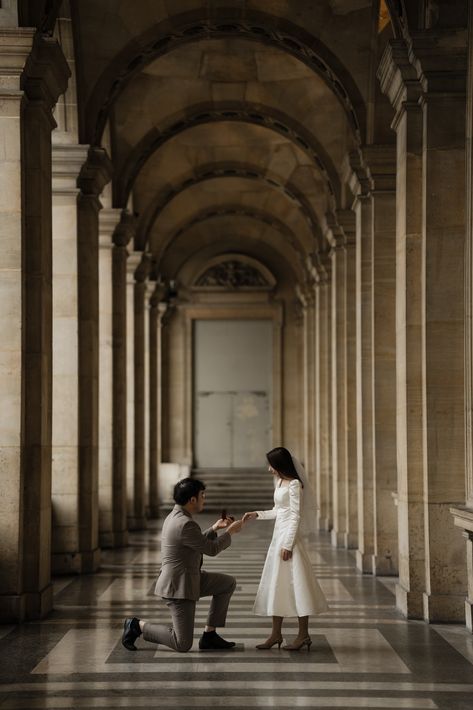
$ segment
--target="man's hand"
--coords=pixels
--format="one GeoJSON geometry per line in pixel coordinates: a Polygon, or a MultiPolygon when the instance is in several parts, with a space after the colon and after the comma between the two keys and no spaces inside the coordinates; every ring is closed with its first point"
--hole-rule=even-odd
{"type": "Polygon", "coordinates": [[[256,519],[258,516],[257,512],[246,512],[243,517],[242,519],[243,523],[245,523],[250,520],[256,519]]]}
{"type": "Polygon", "coordinates": [[[292,551],[284,548],[282,548],[281,551],[281,557],[283,561],[287,561],[291,559],[292,557],[292,551]]]}
{"type": "Polygon", "coordinates": [[[224,519],[222,518],[215,522],[212,527],[214,531],[216,531],[220,529],[224,529],[229,527],[234,520],[233,516],[229,516],[224,519]]]}
{"type": "Polygon", "coordinates": [[[232,535],[241,531],[243,523],[243,520],[240,519],[235,521],[230,524],[226,531],[227,532],[231,535],[232,535]]]}

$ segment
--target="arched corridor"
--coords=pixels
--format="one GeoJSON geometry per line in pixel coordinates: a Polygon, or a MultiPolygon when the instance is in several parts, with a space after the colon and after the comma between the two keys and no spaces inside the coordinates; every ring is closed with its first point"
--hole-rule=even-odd
{"type": "MultiPolygon", "coordinates": [[[[336,663],[345,683],[365,683],[344,668],[340,631],[347,606],[349,647],[371,645],[353,631],[368,618],[412,682],[444,682],[466,683],[473,627],[472,246],[473,15],[466,0],[347,0],[247,1],[1,0],[0,5],[0,335],[0,621],[6,625],[2,641],[22,655],[29,633],[45,639],[10,678],[19,684],[49,655],[75,659],[73,636],[99,620],[97,664],[113,662],[118,616],[104,614],[124,595],[122,612],[143,593],[150,610],[161,607],[148,593],[157,567],[158,535],[175,481],[190,474],[207,482],[207,515],[225,508],[234,513],[271,507],[272,487],[265,470],[265,451],[284,444],[304,462],[318,499],[319,547],[313,549],[315,570],[336,581],[339,567],[350,578],[331,589],[334,605],[321,628],[318,657],[294,661],[298,682],[312,665],[336,663]],[[410,651],[421,646],[433,663],[422,668],[410,651]]],[[[218,563],[253,573],[263,561],[258,539],[251,541],[254,565],[244,566],[243,538],[218,563]]],[[[419,688],[411,707],[458,707],[445,690],[419,688]]],[[[252,587],[244,583],[234,607],[249,615],[252,587]]],[[[401,679],[383,678],[383,694],[401,679]]]]}

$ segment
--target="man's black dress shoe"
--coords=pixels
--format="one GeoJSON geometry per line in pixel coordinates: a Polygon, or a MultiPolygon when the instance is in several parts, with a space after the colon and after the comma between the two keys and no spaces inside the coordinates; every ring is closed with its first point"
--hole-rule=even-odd
{"type": "Polygon", "coordinates": [[[142,634],[139,624],[139,620],[135,617],[125,619],[124,626],[124,630],[122,636],[122,643],[125,648],[131,651],[136,651],[137,649],[134,644],[135,640],[142,634]]]}
{"type": "Polygon", "coordinates": [[[199,649],[204,650],[224,650],[229,649],[235,647],[235,642],[231,642],[227,641],[217,634],[215,630],[211,632],[204,632],[199,642],[199,649]]]}

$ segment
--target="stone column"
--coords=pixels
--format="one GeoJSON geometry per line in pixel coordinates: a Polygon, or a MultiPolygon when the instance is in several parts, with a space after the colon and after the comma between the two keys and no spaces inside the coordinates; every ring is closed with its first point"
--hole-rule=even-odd
{"type": "Polygon", "coordinates": [[[145,282],[144,307],[144,404],[144,469],[145,489],[144,493],[145,501],[145,511],[146,517],[149,517],[150,507],[150,440],[151,435],[150,430],[150,372],[151,340],[150,315],[152,308],[151,302],[156,284],[155,280],[148,280],[145,282]]]}
{"type": "MultiPolygon", "coordinates": [[[[87,146],[55,142],[53,146],[52,159],[53,194],[52,198],[53,212],[53,332],[52,437],[52,574],[82,572],[82,558],[79,552],[79,518],[78,495],[79,482],[78,377],[78,311],[77,288],[78,273],[77,254],[77,178],[87,157],[87,146]]],[[[53,138],[62,139],[54,133],[53,138]]]]}
{"type": "Polygon", "coordinates": [[[121,215],[120,209],[101,209],[99,220],[99,449],[98,453],[99,487],[99,543],[101,547],[114,547],[114,526],[113,522],[114,496],[113,455],[113,281],[112,253],[113,247],[112,237],[121,215]]]}
{"type": "Polygon", "coordinates": [[[52,589],[50,581],[51,520],[52,291],[51,131],[55,124],[51,113],[59,95],[65,91],[69,71],[60,47],[55,40],[33,35],[32,30],[2,27],[0,33],[0,68],[2,76],[0,111],[0,126],[2,165],[2,185],[0,200],[0,231],[2,238],[0,319],[2,331],[0,350],[0,395],[3,405],[0,447],[2,478],[2,495],[0,499],[0,531],[3,551],[0,563],[0,619],[17,621],[26,618],[37,618],[48,612],[52,603],[52,589]]]}
{"type": "Polygon", "coordinates": [[[346,465],[345,494],[346,502],[346,533],[344,546],[349,549],[355,549],[358,544],[357,472],[357,413],[356,390],[356,234],[355,213],[349,210],[343,212],[339,211],[338,218],[345,236],[346,281],[345,296],[346,320],[346,465]]]}
{"type": "Polygon", "coordinates": [[[91,572],[97,569],[100,560],[99,539],[98,478],[99,438],[99,211],[102,207],[98,197],[111,177],[111,164],[105,150],[93,146],[89,151],[87,160],[82,169],[78,182],[81,192],[78,199],[78,278],[79,326],[79,530],[79,550],[82,556],[82,572],[91,572]]]}
{"type": "Polygon", "coordinates": [[[136,224],[135,217],[126,211],[122,211],[119,223],[115,229],[113,236],[112,270],[113,310],[113,498],[112,533],[109,545],[116,547],[126,545],[128,540],[127,507],[127,346],[127,246],[134,235],[136,224]]]}
{"type": "Polygon", "coordinates": [[[163,322],[168,306],[166,302],[158,300],[162,293],[162,286],[157,284],[150,302],[150,389],[150,447],[149,488],[150,495],[149,514],[151,518],[159,518],[159,509],[160,503],[158,489],[159,471],[162,458],[162,330],[163,322]]]}
{"type": "Polygon", "coordinates": [[[423,252],[425,285],[424,306],[425,350],[426,464],[424,509],[426,522],[426,563],[427,585],[423,596],[424,619],[430,621],[462,621],[464,617],[464,603],[467,585],[463,542],[460,531],[456,530],[450,514],[450,505],[464,504],[465,498],[465,346],[464,323],[465,201],[466,45],[462,43],[456,33],[446,31],[415,40],[413,50],[419,62],[416,66],[423,89],[422,105],[423,115],[423,252]]]}
{"type": "Polygon", "coordinates": [[[296,291],[302,311],[303,353],[302,373],[303,377],[302,391],[303,395],[303,463],[309,476],[310,475],[311,437],[311,414],[310,410],[311,398],[310,394],[311,380],[310,364],[311,352],[311,295],[307,289],[297,286],[296,291]]]}
{"type": "Polygon", "coordinates": [[[419,36],[409,49],[402,40],[391,41],[386,49],[379,71],[382,89],[389,97],[396,111],[394,124],[397,134],[397,317],[398,459],[400,554],[400,582],[397,592],[398,606],[410,617],[447,621],[460,620],[463,615],[465,573],[459,536],[455,534],[448,512],[450,504],[464,500],[464,463],[462,453],[464,441],[464,344],[463,321],[464,175],[464,48],[455,33],[430,32],[419,36]],[[445,191],[445,184],[455,185],[455,190],[445,191]]]}
{"type": "Polygon", "coordinates": [[[127,341],[126,345],[127,357],[126,379],[127,413],[127,446],[126,450],[127,458],[126,470],[127,486],[127,524],[129,529],[135,529],[135,425],[135,302],[135,272],[141,260],[142,252],[131,252],[128,256],[127,265],[126,288],[126,335],[127,341]]]}
{"type": "Polygon", "coordinates": [[[373,342],[374,480],[374,544],[373,573],[383,575],[393,575],[398,573],[398,549],[397,512],[393,496],[397,491],[396,410],[396,308],[396,183],[395,146],[384,145],[367,146],[363,152],[370,180],[370,194],[372,214],[373,342]]]}
{"type": "Polygon", "coordinates": [[[146,527],[146,508],[145,491],[146,487],[145,460],[146,437],[145,432],[145,391],[146,387],[145,376],[145,348],[145,306],[146,280],[149,274],[150,262],[149,255],[143,254],[140,262],[135,272],[134,299],[134,488],[133,513],[130,522],[131,529],[142,529],[146,527]]]}
{"type": "Polygon", "coordinates": [[[466,504],[461,506],[454,506],[451,510],[456,525],[464,530],[464,537],[466,541],[468,594],[465,603],[465,613],[467,628],[473,633],[473,316],[473,131],[473,7],[470,2],[469,9],[468,53],[467,109],[466,124],[466,229],[465,252],[465,402],[465,426],[466,504]]]}
{"type": "Polygon", "coordinates": [[[347,511],[346,490],[346,292],[346,258],[343,232],[335,221],[330,222],[327,218],[329,229],[327,236],[331,249],[330,255],[332,260],[331,279],[331,361],[333,366],[331,371],[332,429],[332,486],[333,508],[333,528],[331,532],[332,545],[339,547],[344,547],[346,536],[346,515],[347,511]]]}
{"type": "Polygon", "coordinates": [[[331,410],[331,284],[331,258],[327,252],[319,256],[318,271],[319,277],[317,293],[318,297],[318,331],[319,353],[318,398],[319,441],[320,441],[318,474],[319,478],[319,528],[326,531],[331,531],[333,518],[332,507],[332,468],[331,423],[332,419],[331,410]]]}
{"type": "Polygon", "coordinates": [[[353,206],[356,216],[356,387],[357,409],[357,492],[358,514],[358,538],[357,565],[360,570],[367,573],[373,573],[374,543],[374,454],[373,363],[373,310],[372,247],[372,205],[367,193],[368,183],[366,175],[361,163],[361,156],[357,154],[350,157],[353,170],[351,182],[352,191],[356,196],[353,206]]]}

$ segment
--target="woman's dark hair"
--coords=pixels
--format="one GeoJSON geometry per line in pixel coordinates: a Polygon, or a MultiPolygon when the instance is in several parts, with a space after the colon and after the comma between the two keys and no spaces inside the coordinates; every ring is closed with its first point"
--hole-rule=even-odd
{"type": "Polygon", "coordinates": [[[193,497],[197,498],[200,491],[205,490],[205,485],[201,480],[190,478],[186,478],[179,481],[174,487],[173,497],[176,504],[182,505],[186,505],[190,500],[193,497]]]}
{"type": "Polygon", "coordinates": [[[266,454],[267,459],[272,468],[281,475],[288,478],[300,480],[300,478],[294,465],[290,452],[285,447],[276,447],[266,454]]]}

